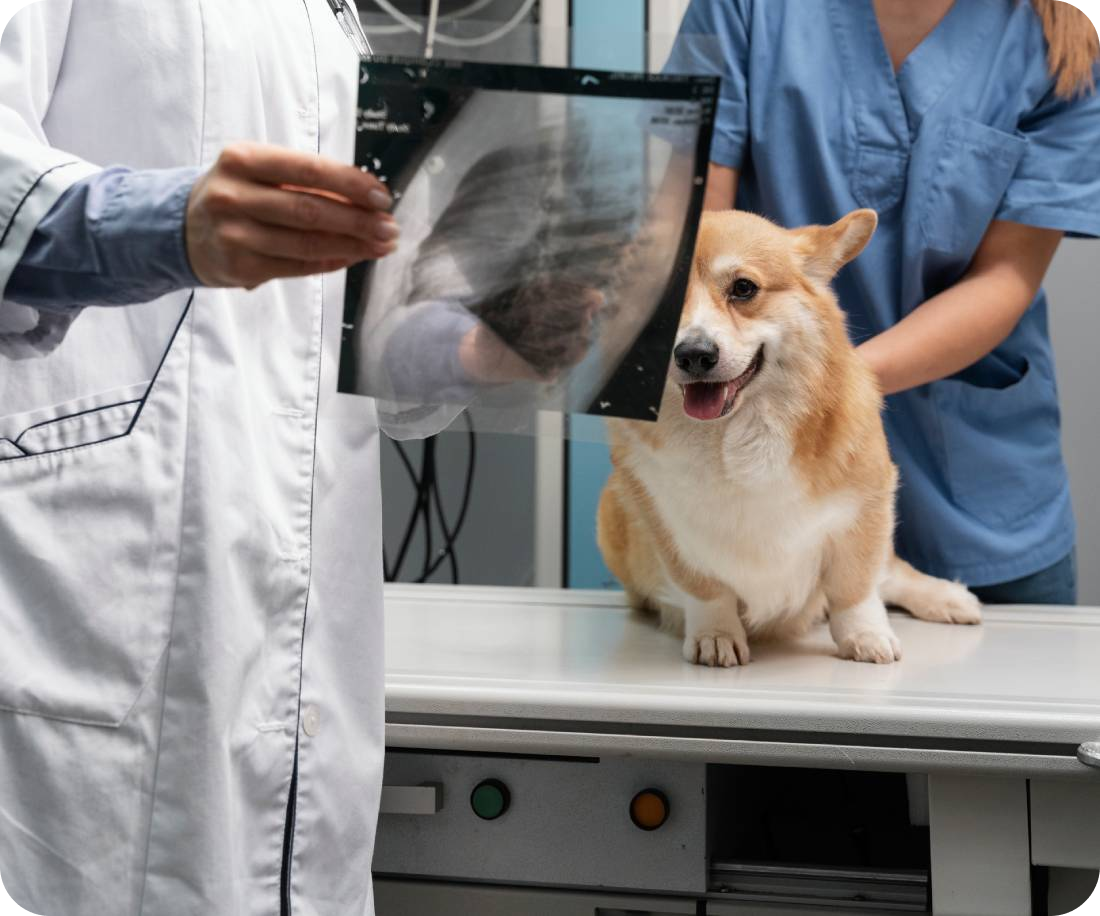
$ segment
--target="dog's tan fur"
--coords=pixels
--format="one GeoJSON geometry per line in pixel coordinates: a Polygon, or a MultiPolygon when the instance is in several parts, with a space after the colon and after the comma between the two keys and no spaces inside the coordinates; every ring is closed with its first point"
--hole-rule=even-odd
{"type": "Polygon", "coordinates": [[[784,230],[759,217],[732,211],[703,216],[677,342],[700,335],[719,344],[720,360],[712,374],[721,382],[741,375],[762,345],[763,364],[719,419],[696,420],[686,414],[682,385],[692,380],[673,365],[657,424],[609,422],[614,470],[601,499],[597,532],[604,558],[637,607],[658,612],[665,627],[684,632],[684,657],[702,664],[729,666],[749,661],[749,638],[782,637],[800,632],[825,612],[842,657],[886,663],[900,658],[900,645],[890,626],[883,603],[901,605],[921,619],[976,624],[981,606],[962,586],[923,575],[893,556],[895,472],[880,419],[881,399],[875,379],[848,340],[842,314],[828,285],[838,269],[862,251],[878,222],[873,211],[856,211],[832,226],[784,230]],[[746,302],[729,298],[734,280],[751,280],[759,291],[746,302]]]}

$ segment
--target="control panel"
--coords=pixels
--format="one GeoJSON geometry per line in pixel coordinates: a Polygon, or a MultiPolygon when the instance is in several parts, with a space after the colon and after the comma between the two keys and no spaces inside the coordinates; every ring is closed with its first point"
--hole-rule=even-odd
{"type": "Polygon", "coordinates": [[[687,893],[704,893],[707,885],[706,830],[706,768],[702,764],[622,758],[578,759],[423,753],[392,750],[387,755],[374,867],[376,876],[451,878],[506,884],[544,884],[687,893]]]}

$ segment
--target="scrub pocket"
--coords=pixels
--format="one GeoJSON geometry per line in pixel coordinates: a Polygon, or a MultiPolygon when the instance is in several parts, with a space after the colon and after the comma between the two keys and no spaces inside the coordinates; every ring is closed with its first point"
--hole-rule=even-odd
{"type": "Polygon", "coordinates": [[[909,157],[906,151],[888,148],[879,148],[858,140],[851,155],[851,191],[859,206],[876,210],[880,214],[887,212],[900,203],[905,193],[909,157]]]}
{"type": "Polygon", "coordinates": [[[931,384],[943,434],[944,460],[950,490],[956,504],[981,521],[1009,531],[1025,527],[1030,517],[1059,494],[1064,478],[1060,441],[1059,411],[1055,386],[1035,365],[1026,364],[1019,379],[1004,388],[983,387],[952,378],[931,384]]]}
{"type": "Polygon", "coordinates": [[[977,247],[999,208],[1028,143],[1023,136],[1001,130],[973,120],[952,116],[937,125],[930,125],[931,135],[920,139],[925,142],[932,141],[938,149],[927,188],[910,187],[924,198],[920,227],[925,247],[942,252],[970,255],[977,247]]]}
{"type": "Polygon", "coordinates": [[[181,518],[187,369],[190,357],[189,299],[187,303],[151,382],[3,420],[5,436],[0,448],[0,709],[100,726],[121,726],[168,643],[177,570],[181,518]]]}

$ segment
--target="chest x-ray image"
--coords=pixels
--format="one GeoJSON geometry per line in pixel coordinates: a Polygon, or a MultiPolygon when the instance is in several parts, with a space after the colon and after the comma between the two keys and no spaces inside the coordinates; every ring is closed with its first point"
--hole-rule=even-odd
{"type": "Polygon", "coordinates": [[[630,75],[565,69],[374,58],[362,64],[355,161],[389,183],[402,236],[396,254],[349,270],[340,372],[340,391],[374,397],[386,426],[415,435],[465,407],[476,408],[480,425],[504,431],[518,426],[537,409],[655,420],[683,299],[702,199],[717,83],[713,78],[630,75]]]}

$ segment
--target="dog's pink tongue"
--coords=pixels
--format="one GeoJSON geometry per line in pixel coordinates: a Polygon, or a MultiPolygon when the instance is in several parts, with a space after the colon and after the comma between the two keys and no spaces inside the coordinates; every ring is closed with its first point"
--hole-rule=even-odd
{"type": "Polygon", "coordinates": [[[686,385],[684,389],[684,410],[690,417],[700,420],[713,420],[720,416],[725,405],[727,386],[721,383],[706,383],[700,382],[686,385]]]}

